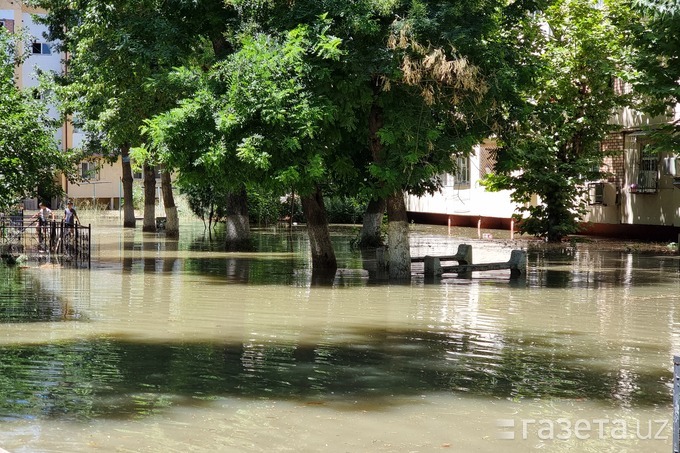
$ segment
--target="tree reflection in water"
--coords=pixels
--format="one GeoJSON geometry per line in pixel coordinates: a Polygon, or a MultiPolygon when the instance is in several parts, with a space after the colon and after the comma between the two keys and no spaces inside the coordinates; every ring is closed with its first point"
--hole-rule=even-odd
{"type": "Polygon", "coordinates": [[[235,344],[154,344],[112,339],[29,346],[0,347],[0,411],[2,418],[31,417],[55,417],[70,419],[109,417],[134,417],[158,410],[169,404],[197,404],[202,398],[235,396],[255,398],[321,400],[331,404],[357,400],[374,407],[389,405],[393,396],[407,396],[438,392],[460,392],[488,397],[513,398],[557,398],[597,400],[620,406],[651,406],[669,404],[670,396],[667,384],[672,378],[665,369],[652,369],[631,378],[632,389],[620,389],[620,370],[582,366],[581,361],[589,355],[585,350],[581,356],[561,346],[556,339],[499,337],[490,339],[463,332],[445,334],[420,331],[357,331],[355,337],[363,339],[349,344],[289,344],[272,341],[235,344]]]}

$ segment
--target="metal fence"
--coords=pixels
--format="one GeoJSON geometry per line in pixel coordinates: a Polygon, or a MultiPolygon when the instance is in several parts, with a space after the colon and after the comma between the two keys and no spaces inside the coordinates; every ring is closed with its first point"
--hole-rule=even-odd
{"type": "Polygon", "coordinates": [[[2,255],[11,260],[23,256],[30,260],[40,260],[56,258],[79,265],[85,265],[90,266],[91,238],[91,226],[76,225],[70,226],[61,221],[50,221],[41,225],[36,218],[25,218],[22,212],[12,214],[0,214],[0,246],[2,255]]]}

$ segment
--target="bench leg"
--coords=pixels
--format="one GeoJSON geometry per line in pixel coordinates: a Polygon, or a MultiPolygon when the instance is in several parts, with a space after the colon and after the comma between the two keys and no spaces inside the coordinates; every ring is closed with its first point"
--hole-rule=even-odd
{"type": "Polygon", "coordinates": [[[425,256],[424,259],[424,273],[425,277],[440,277],[443,272],[439,257],[425,256]]]}
{"type": "Polygon", "coordinates": [[[507,262],[510,266],[511,274],[511,278],[516,278],[526,274],[527,258],[526,251],[522,250],[512,250],[510,260],[507,262]]]}

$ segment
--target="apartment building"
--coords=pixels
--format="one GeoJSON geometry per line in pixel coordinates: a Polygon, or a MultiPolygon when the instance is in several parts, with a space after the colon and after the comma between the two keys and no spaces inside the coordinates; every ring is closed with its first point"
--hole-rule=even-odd
{"type": "MultiPolygon", "coordinates": [[[[601,179],[586,184],[588,211],[583,224],[585,233],[610,237],[621,237],[660,241],[677,241],[680,230],[680,157],[678,152],[650,153],[648,148],[650,143],[649,134],[654,127],[666,122],[680,120],[680,108],[676,107],[674,111],[663,117],[651,118],[627,107],[611,117],[611,123],[619,126],[619,130],[609,135],[600,145],[604,156],[602,170],[606,175],[601,179]]],[[[410,219],[416,222],[457,226],[481,227],[491,229],[509,229],[512,225],[511,217],[518,207],[510,198],[510,191],[489,192],[479,183],[485,174],[493,171],[493,142],[489,141],[476,146],[469,157],[459,159],[459,170],[454,174],[441,175],[444,185],[440,193],[420,197],[409,195],[405,199],[410,219]]],[[[530,202],[534,205],[541,202],[537,196],[530,202]]]]}
{"type": "MultiPolygon", "coordinates": [[[[57,51],[53,43],[49,42],[43,37],[48,28],[36,22],[35,17],[45,12],[23,5],[20,1],[8,0],[0,0],[0,25],[12,33],[25,33],[30,39],[29,53],[24,64],[16,70],[15,80],[18,87],[26,90],[38,85],[37,75],[39,71],[61,73],[64,69],[65,55],[57,51]]],[[[121,161],[111,164],[95,156],[79,165],[79,180],[73,183],[60,176],[60,183],[68,199],[80,200],[79,204],[87,202],[111,209],[118,209],[122,197],[121,178],[121,161]]],[[[63,150],[80,147],[85,135],[66,120],[55,132],[55,137],[63,150]]],[[[27,209],[37,209],[37,199],[30,199],[23,202],[27,209]]],[[[63,200],[50,200],[54,208],[63,200]]],[[[57,113],[54,109],[51,114],[57,117],[57,113]]]]}

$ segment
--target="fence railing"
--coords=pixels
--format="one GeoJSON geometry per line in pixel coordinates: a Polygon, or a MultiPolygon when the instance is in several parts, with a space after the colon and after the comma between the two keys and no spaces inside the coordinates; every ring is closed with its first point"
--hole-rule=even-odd
{"type": "Polygon", "coordinates": [[[6,256],[17,258],[22,255],[26,256],[29,260],[55,256],[77,264],[90,266],[91,242],[91,226],[75,225],[68,225],[61,221],[49,221],[44,224],[40,224],[37,219],[26,218],[22,215],[0,215],[0,239],[1,253],[6,256]]]}

